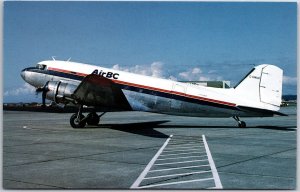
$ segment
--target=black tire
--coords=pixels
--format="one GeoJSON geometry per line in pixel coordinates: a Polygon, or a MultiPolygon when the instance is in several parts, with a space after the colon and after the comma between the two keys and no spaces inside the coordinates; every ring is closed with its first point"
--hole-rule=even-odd
{"type": "Polygon", "coordinates": [[[70,125],[74,128],[84,128],[86,124],[86,121],[82,121],[82,120],[84,117],[85,116],[81,114],[80,117],[79,121],[77,118],[77,114],[73,114],[70,119],[70,125]]]}
{"type": "Polygon", "coordinates": [[[246,123],[243,121],[242,120],[239,124],[239,128],[246,128],[246,123]]]}
{"type": "Polygon", "coordinates": [[[89,114],[88,113],[87,124],[90,125],[98,125],[100,120],[100,117],[96,114],[98,113],[93,112],[89,114]]]}

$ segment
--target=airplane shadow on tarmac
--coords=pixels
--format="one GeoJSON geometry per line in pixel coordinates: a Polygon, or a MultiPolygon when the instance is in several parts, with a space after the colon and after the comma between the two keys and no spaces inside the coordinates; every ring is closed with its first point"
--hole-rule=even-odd
{"type": "Polygon", "coordinates": [[[150,122],[133,123],[123,124],[101,124],[96,128],[107,128],[135,134],[152,137],[159,138],[167,138],[170,136],[153,129],[155,128],[159,128],[159,124],[162,124],[170,121],[152,121],[150,122]]]}
{"type": "Polygon", "coordinates": [[[196,125],[171,125],[169,124],[165,125],[161,125],[168,122],[171,122],[167,120],[163,120],[165,121],[159,121],[141,122],[137,123],[117,124],[101,124],[96,127],[86,127],[89,128],[107,128],[111,129],[130,133],[135,134],[151,137],[160,138],[167,138],[170,136],[156,130],[154,129],[157,128],[222,128],[220,129],[224,128],[249,129],[249,128],[268,129],[286,131],[288,131],[295,130],[296,126],[252,126],[245,128],[241,128],[230,126],[210,126],[204,125],[206,126],[196,125]]]}
{"type": "Polygon", "coordinates": [[[257,126],[253,127],[249,127],[249,128],[253,128],[268,129],[277,130],[288,131],[292,131],[296,129],[296,126],[257,126]]]}
{"type": "Polygon", "coordinates": [[[265,125],[259,126],[248,126],[245,128],[240,128],[232,126],[210,126],[204,125],[206,126],[196,125],[163,125],[159,125],[155,128],[218,128],[223,129],[221,128],[242,129],[249,129],[253,128],[264,129],[269,129],[276,130],[289,131],[293,130],[297,127],[295,126],[269,126],[265,125]]]}

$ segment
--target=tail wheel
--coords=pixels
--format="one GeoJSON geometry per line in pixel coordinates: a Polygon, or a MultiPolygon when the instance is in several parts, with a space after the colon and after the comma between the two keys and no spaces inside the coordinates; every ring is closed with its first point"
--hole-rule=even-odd
{"type": "Polygon", "coordinates": [[[98,113],[93,112],[91,113],[89,113],[87,117],[87,124],[90,125],[98,125],[100,120],[100,117],[96,114],[98,113]]]}
{"type": "Polygon", "coordinates": [[[238,123],[238,127],[241,128],[246,128],[246,123],[244,121],[240,121],[239,117],[237,116],[233,116],[233,117],[238,123]]]}
{"type": "Polygon", "coordinates": [[[86,120],[82,120],[84,119],[84,115],[80,114],[78,119],[77,116],[79,114],[73,114],[70,119],[70,125],[74,128],[84,128],[86,124],[86,120]]]}
{"type": "Polygon", "coordinates": [[[242,121],[238,124],[239,128],[246,128],[246,123],[243,121],[242,121]]]}

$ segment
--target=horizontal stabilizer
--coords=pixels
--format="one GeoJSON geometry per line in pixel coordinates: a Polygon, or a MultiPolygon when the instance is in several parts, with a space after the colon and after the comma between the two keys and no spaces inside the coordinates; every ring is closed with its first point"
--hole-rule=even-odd
{"type": "Polygon", "coordinates": [[[289,115],[276,111],[275,111],[264,109],[255,108],[251,107],[241,106],[236,107],[238,108],[242,111],[249,112],[261,113],[267,116],[272,116],[276,115],[281,116],[287,116],[289,115]]]}

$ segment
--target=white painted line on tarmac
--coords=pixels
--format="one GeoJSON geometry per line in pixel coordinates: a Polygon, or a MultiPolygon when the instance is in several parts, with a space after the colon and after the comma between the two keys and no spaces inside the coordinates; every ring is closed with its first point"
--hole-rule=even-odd
{"type": "MultiPolygon", "coordinates": [[[[201,143],[203,146],[199,147],[198,145],[197,150],[195,145],[191,146],[176,146],[174,145],[170,147],[170,145],[173,141],[172,135],[171,135],[151,160],[137,179],[130,188],[133,189],[140,189],[178,184],[196,182],[204,182],[210,180],[214,180],[215,185],[214,189],[223,189],[218,173],[213,160],[204,134],[202,137],[201,143]],[[145,180],[168,178],[180,176],[184,176],[198,174],[203,174],[206,173],[212,173],[212,178],[204,178],[192,180],[188,180],[166,183],[160,183],[160,185],[157,181],[155,185],[154,183],[148,185],[140,186],[141,183],[145,180]],[[184,170],[189,172],[166,174],[164,171],[170,171],[172,170],[184,170]],[[156,169],[152,170],[153,166],[160,166],[169,165],[178,165],[174,167],[155,167],[156,169]],[[208,168],[205,168],[202,170],[193,170],[197,167],[209,167],[211,168],[208,170],[204,170],[208,168]],[[146,177],[149,172],[161,173],[158,175],[154,175],[146,177]],[[171,162],[167,160],[175,160],[176,162],[171,162]],[[178,164],[186,164],[185,166],[181,166],[178,164]],[[160,161],[162,163],[157,163],[156,161],[160,161]],[[197,162],[197,164],[193,164],[197,162]],[[179,161],[176,161],[178,159],[179,161]]],[[[202,175],[203,177],[208,175],[202,175]]]]}
{"type": "Polygon", "coordinates": [[[215,166],[215,164],[211,155],[208,145],[206,141],[205,135],[202,135],[204,145],[206,150],[209,163],[211,167],[211,169],[213,176],[216,187],[216,189],[222,189],[223,187],[220,180],[217,170],[215,166]]]}
{"type": "Polygon", "coordinates": [[[215,178],[207,178],[205,179],[198,179],[194,180],[182,181],[167,183],[160,184],[148,185],[140,187],[137,188],[139,189],[148,188],[160,186],[171,185],[186,183],[196,182],[199,181],[203,181],[212,180],[215,178]]]}
{"type": "Polygon", "coordinates": [[[189,175],[198,174],[210,172],[212,171],[198,171],[196,172],[192,172],[182,173],[176,174],[164,175],[149,177],[144,178],[145,180],[148,179],[152,179],[163,178],[167,177],[180,176],[189,175]]]}
{"type": "Polygon", "coordinates": [[[173,149],[178,148],[188,148],[199,147],[199,142],[198,145],[193,144],[191,145],[175,145],[171,146],[169,143],[167,149],[171,149],[175,148],[173,149]],[[178,147],[179,146],[181,147],[178,147]]]}
{"type": "Polygon", "coordinates": [[[160,169],[148,171],[151,172],[155,172],[166,171],[173,170],[186,169],[193,168],[206,167],[210,167],[210,166],[208,163],[207,165],[203,165],[193,166],[179,167],[174,168],[160,169]]]}
{"type": "MultiPolygon", "coordinates": [[[[174,150],[170,151],[164,151],[164,153],[177,152],[185,152],[188,150],[174,150]]],[[[201,149],[191,149],[188,151],[198,151],[201,149]]]]}
{"type": "Polygon", "coordinates": [[[203,155],[199,156],[193,156],[179,157],[169,158],[161,159],[157,159],[157,161],[161,161],[175,159],[184,159],[189,158],[200,157],[204,157],[207,155],[203,155]]]}
{"type": "Polygon", "coordinates": [[[26,127],[28,126],[24,126],[21,128],[26,129],[31,129],[33,128],[26,127]]]}
{"type": "Polygon", "coordinates": [[[168,150],[182,149],[187,149],[203,147],[205,146],[194,145],[193,146],[181,147],[171,147],[173,148],[167,147],[165,151],[168,150]]]}
{"type": "Polygon", "coordinates": [[[207,154],[204,152],[194,152],[188,153],[190,152],[186,153],[180,153],[170,154],[164,155],[160,155],[160,157],[171,156],[178,155],[191,154],[207,154]]]}
{"type": "Polygon", "coordinates": [[[161,148],[159,150],[148,164],[144,170],[137,179],[132,185],[130,188],[140,188],[138,187],[139,185],[145,177],[153,165],[156,160],[162,152],[164,148],[165,148],[172,137],[174,135],[170,135],[170,136],[165,142],[161,148]]]}
{"type": "Polygon", "coordinates": [[[205,159],[203,160],[199,160],[187,161],[177,162],[167,163],[153,164],[156,165],[165,165],[178,164],[186,163],[195,162],[207,161],[209,160],[205,159]]]}
{"type": "Polygon", "coordinates": [[[189,145],[194,145],[198,143],[199,142],[173,142],[169,144],[169,146],[180,145],[188,146],[189,145]]]}

